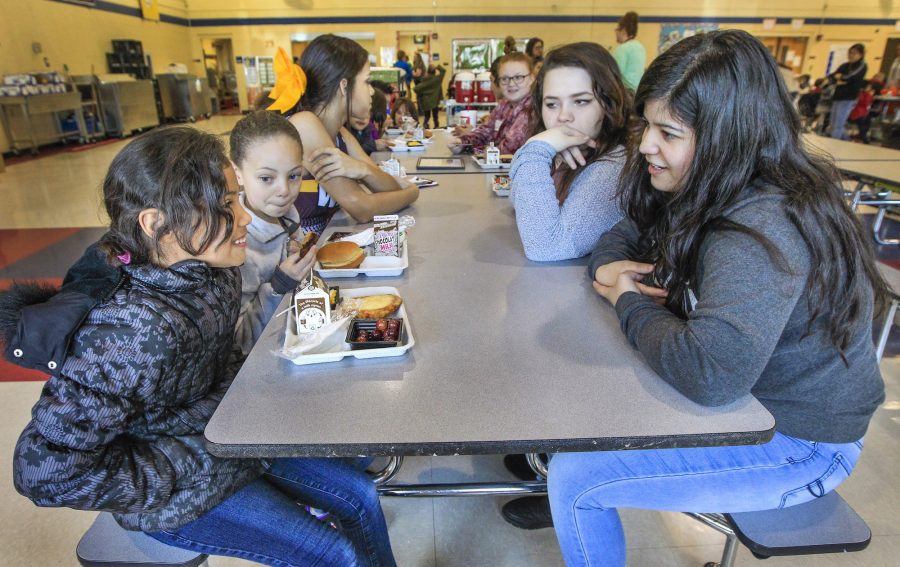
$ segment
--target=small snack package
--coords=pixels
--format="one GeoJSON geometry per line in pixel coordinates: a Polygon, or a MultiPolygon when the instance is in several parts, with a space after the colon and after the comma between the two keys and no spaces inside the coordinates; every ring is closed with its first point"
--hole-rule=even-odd
{"type": "Polygon", "coordinates": [[[412,139],[420,141],[424,139],[424,131],[422,127],[418,126],[417,126],[413,129],[412,134],[412,139]]]}
{"type": "Polygon", "coordinates": [[[399,229],[399,222],[398,215],[381,215],[374,217],[373,236],[373,256],[389,256],[400,257],[399,229]]]}
{"type": "Polygon", "coordinates": [[[294,295],[294,301],[293,305],[297,331],[298,335],[303,334],[314,333],[331,323],[331,293],[326,283],[320,278],[311,273],[308,279],[303,281],[294,295]]]}
{"type": "Polygon", "coordinates": [[[500,149],[492,143],[485,148],[485,165],[493,165],[497,166],[501,165],[500,153],[500,149]]]}
{"type": "Polygon", "coordinates": [[[504,197],[509,196],[510,192],[510,185],[511,183],[509,175],[493,175],[491,181],[491,189],[497,196],[504,197]]]}
{"type": "Polygon", "coordinates": [[[402,172],[400,163],[397,159],[392,157],[388,160],[382,161],[379,167],[383,171],[389,174],[396,177],[400,177],[402,172]]]}

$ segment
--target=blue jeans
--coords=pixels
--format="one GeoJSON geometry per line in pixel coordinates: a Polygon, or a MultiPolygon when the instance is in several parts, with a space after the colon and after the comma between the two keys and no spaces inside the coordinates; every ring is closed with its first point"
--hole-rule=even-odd
{"type": "Polygon", "coordinates": [[[395,566],[385,521],[375,486],[364,470],[368,460],[329,458],[288,458],[273,460],[271,467],[261,478],[243,488],[199,518],[173,531],[149,533],[154,538],[167,544],[208,554],[233,556],[268,565],[283,567],[332,566],[395,566]],[[340,531],[312,516],[298,502],[328,511],[340,522],[340,531]]]}
{"type": "Polygon", "coordinates": [[[770,442],[762,445],[556,454],[550,462],[548,488],[554,525],[566,565],[625,566],[624,532],[616,509],[620,507],[685,512],[740,512],[779,508],[803,503],[831,491],[849,476],[858,458],[863,443],[834,444],[810,442],[776,433],[770,442]]]}
{"type": "Polygon", "coordinates": [[[856,100],[839,100],[833,102],[830,116],[831,128],[830,138],[847,139],[848,137],[844,131],[846,123],[852,110],[856,104],[856,100]]]}

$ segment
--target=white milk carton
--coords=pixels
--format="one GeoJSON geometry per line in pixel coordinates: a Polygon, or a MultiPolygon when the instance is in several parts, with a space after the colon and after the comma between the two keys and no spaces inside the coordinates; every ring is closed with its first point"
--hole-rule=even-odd
{"type": "Polygon", "coordinates": [[[500,153],[500,149],[492,143],[485,149],[485,165],[490,165],[497,166],[501,165],[500,153]]]}
{"type": "Polygon", "coordinates": [[[294,294],[294,301],[293,305],[296,324],[296,329],[298,334],[314,333],[323,327],[331,323],[330,295],[326,285],[319,277],[312,277],[308,284],[294,294]]]}

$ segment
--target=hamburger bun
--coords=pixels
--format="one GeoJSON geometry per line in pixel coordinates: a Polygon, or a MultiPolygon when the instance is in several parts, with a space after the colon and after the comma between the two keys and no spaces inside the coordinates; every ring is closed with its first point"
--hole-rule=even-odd
{"type": "Polygon", "coordinates": [[[311,231],[304,234],[302,238],[298,239],[290,239],[288,246],[288,250],[289,254],[293,254],[298,253],[300,258],[304,258],[311,248],[316,242],[318,237],[317,233],[311,231]]]}
{"type": "Polygon", "coordinates": [[[340,269],[350,269],[359,267],[362,262],[365,258],[365,253],[359,246],[351,242],[333,242],[327,244],[318,250],[316,257],[323,270],[340,269]]]}
{"type": "Polygon", "coordinates": [[[402,299],[398,296],[393,294],[384,294],[380,295],[364,296],[360,298],[360,305],[358,311],[358,317],[365,319],[379,319],[387,317],[399,308],[402,303],[402,299]]]}

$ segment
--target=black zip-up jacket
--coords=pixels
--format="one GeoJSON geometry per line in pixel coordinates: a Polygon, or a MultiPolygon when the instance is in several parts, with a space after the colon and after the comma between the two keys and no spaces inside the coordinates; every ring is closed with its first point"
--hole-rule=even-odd
{"type": "Polygon", "coordinates": [[[166,269],[146,264],[111,268],[94,246],[68,273],[61,291],[18,284],[0,295],[0,324],[9,361],[52,373],[17,444],[13,461],[15,489],[39,505],[110,511],[124,528],[149,532],[175,529],[197,518],[262,473],[263,462],[252,459],[220,459],[207,452],[202,434],[205,426],[229,386],[239,366],[239,353],[233,349],[233,333],[240,305],[240,276],[237,269],[214,269],[199,261],[180,262],[166,269]]]}

